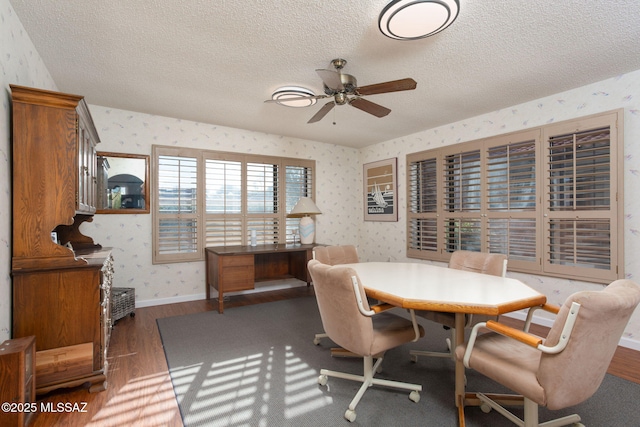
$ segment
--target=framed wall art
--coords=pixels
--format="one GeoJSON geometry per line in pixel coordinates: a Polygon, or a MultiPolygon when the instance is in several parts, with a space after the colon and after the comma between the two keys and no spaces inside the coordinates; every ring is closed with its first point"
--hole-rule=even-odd
{"type": "Polygon", "coordinates": [[[365,206],[364,221],[398,221],[397,202],[397,158],[393,158],[385,160],[364,164],[363,183],[364,181],[364,202],[365,206]]]}

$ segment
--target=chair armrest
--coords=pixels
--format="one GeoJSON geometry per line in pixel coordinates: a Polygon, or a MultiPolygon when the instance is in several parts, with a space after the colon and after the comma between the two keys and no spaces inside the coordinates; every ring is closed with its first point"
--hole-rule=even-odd
{"type": "Polygon", "coordinates": [[[394,308],[396,307],[392,305],[387,303],[382,303],[370,307],[371,309],[372,310],[377,314],[390,309],[394,308]]]}
{"type": "Polygon", "coordinates": [[[532,347],[537,348],[543,341],[543,339],[537,336],[528,333],[519,329],[514,328],[492,320],[486,321],[486,328],[490,330],[506,336],[517,340],[523,343],[532,347]]]}
{"type": "MultiPolygon", "coordinates": [[[[361,296],[360,289],[356,276],[351,276],[352,283],[355,296],[359,311],[365,316],[370,317],[394,307],[393,305],[385,303],[373,306],[368,310],[364,309],[364,304],[361,296]]],[[[411,319],[413,327],[415,334],[415,338],[411,341],[413,342],[417,341],[420,337],[420,329],[417,323],[414,310],[410,310],[411,319]]]]}
{"type": "MultiPolygon", "coordinates": [[[[516,329],[492,320],[476,324],[473,328],[464,354],[463,361],[465,367],[469,368],[469,361],[480,328],[488,329],[494,332],[516,340],[548,354],[556,354],[564,350],[568,342],[580,308],[580,304],[574,301],[571,306],[563,327],[559,342],[555,345],[550,347],[543,344],[543,339],[527,332],[516,329]]],[[[546,304],[537,308],[545,308],[546,304]]],[[[554,306],[549,305],[552,311],[554,306]]]]}
{"type": "Polygon", "coordinates": [[[550,312],[554,314],[558,314],[560,310],[561,307],[557,305],[545,303],[545,304],[540,307],[542,309],[546,311],[550,312]]]}
{"type": "Polygon", "coordinates": [[[528,333],[533,316],[534,312],[539,309],[552,313],[557,315],[560,309],[560,306],[545,303],[545,304],[538,306],[531,307],[528,311],[523,330],[528,333]]]}
{"type": "Polygon", "coordinates": [[[530,334],[524,331],[503,324],[492,320],[476,324],[473,328],[464,354],[463,361],[465,367],[470,368],[469,362],[478,333],[481,328],[487,329],[523,343],[534,348],[539,348],[544,339],[530,334]]]}

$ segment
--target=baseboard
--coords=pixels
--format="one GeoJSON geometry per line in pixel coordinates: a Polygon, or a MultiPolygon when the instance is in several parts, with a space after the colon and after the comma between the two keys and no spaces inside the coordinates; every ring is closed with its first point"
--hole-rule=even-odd
{"type": "MultiPolygon", "coordinates": [[[[619,343],[620,346],[623,347],[638,351],[640,351],[640,341],[639,341],[624,337],[622,337],[619,343]]],[[[550,328],[553,324],[553,320],[545,317],[542,317],[534,315],[531,323],[550,328]]],[[[524,321],[526,320],[526,313],[522,311],[517,311],[519,312],[514,312],[502,315],[508,317],[524,321]]]]}
{"type": "Polygon", "coordinates": [[[206,294],[204,292],[200,294],[194,294],[182,296],[177,296],[173,297],[138,301],[136,299],[135,306],[136,308],[156,306],[168,304],[187,302],[191,301],[202,300],[206,298],[206,294]]]}
{"type": "MultiPolygon", "coordinates": [[[[225,293],[225,299],[227,295],[239,295],[292,288],[294,287],[307,286],[306,282],[295,279],[287,279],[285,280],[257,282],[254,289],[235,292],[229,294],[225,293]]],[[[206,296],[205,292],[204,293],[196,294],[156,299],[137,301],[135,303],[135,307],[146,307],[185,302],[200,300],[204,300],[206,296]]],[[[217,298],[217,291],[212,288],[211,298],[217,298]]]]}

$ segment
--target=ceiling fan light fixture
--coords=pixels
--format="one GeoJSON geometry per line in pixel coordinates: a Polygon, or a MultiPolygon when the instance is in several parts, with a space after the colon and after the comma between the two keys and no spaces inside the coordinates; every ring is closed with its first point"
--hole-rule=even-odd
{"type": "Polygon", "coordinates": [[[387,37],[398,40],[414,40],[424,38],[438,33],[452,24],[459,14],[459,0],[393,0],[383,9],[379,17],[379,29],[387,37]]]}
{"type": "Polygon", "coordinates": [[[286,87],[281,87],[275,90],[272,95],[272,99],[278,104],[284,106],[298,108],[312,106],[318,101],[313,98],[299,98],[302,97],[310,97],[315,96],[315,93],[309,89],[297,86],[284,86],[286,87]]]}

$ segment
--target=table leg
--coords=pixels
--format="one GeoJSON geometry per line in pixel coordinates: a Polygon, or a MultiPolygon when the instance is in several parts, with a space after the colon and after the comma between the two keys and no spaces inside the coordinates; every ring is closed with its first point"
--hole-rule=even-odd
{"type": "MultiPolygon", "coordinates": [[[[459,426],[464,427],[465,423],[464,416],[465,392],[465,368],[463,362],[456,359],[455,362],[455,401],[459,416],[459,426]]],[[[465,313],[455,313],[455,342],[453,350],[459,345],[464,343],[464,333],[465,313]]]]}
{"type": "Polygon", "coordinates": [[[218,312],[222,314],[224,309],[224,305],[223,294],[222,290],[219,290],[218,295],[218,312]]]}

